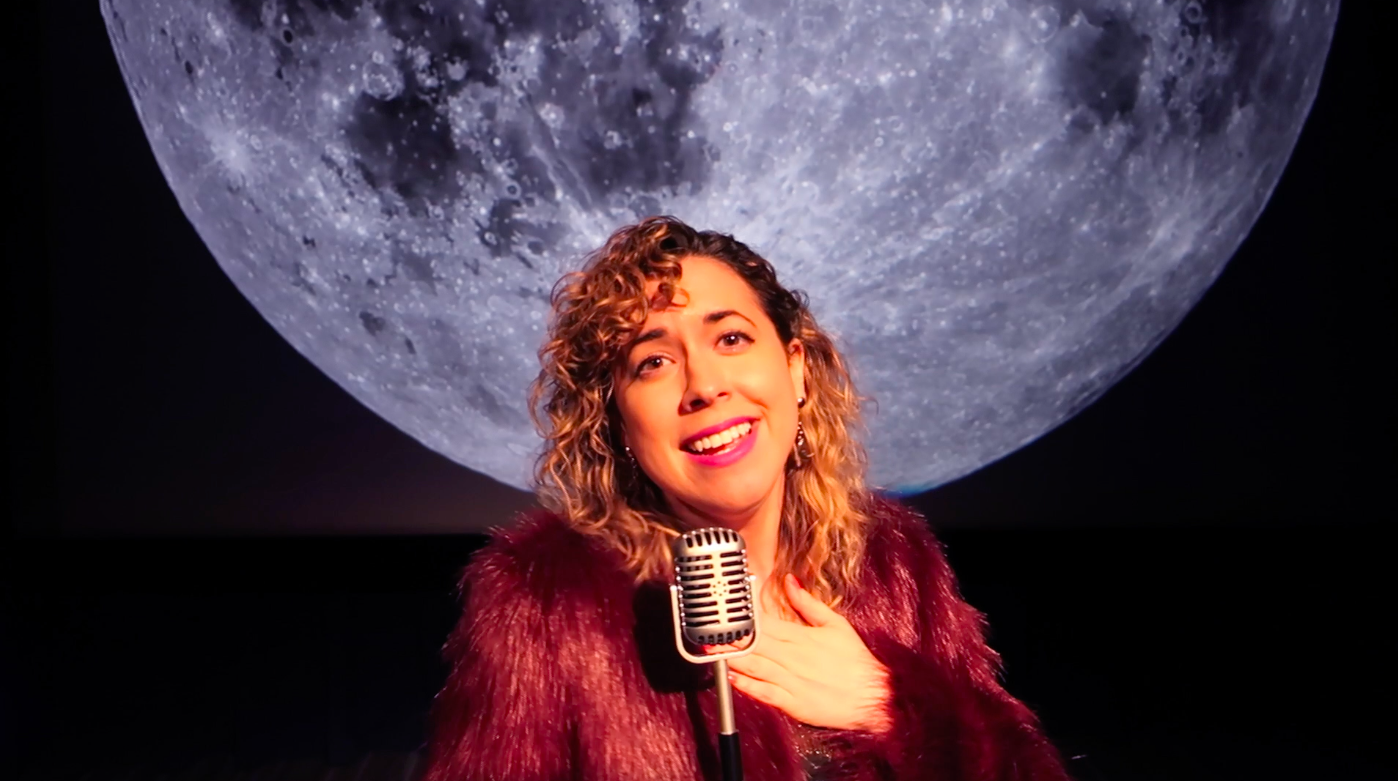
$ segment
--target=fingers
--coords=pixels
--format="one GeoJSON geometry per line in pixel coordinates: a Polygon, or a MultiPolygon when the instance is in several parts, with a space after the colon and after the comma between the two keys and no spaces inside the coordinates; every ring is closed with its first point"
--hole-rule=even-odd
{"type": "Polygon", "coordinates": [[[751,678],[765,682],[781,685],[789,683],[790,676],[787,668],[779,662],[759,653],[755,653],[744,657],[738,657],[728,660],[728,665],[730,670],[751,678]]]}
{"type": "Polygon", "coordinates": [[[794,608],[808,624],[814,627],[826,626],[843,620],[841,616],[828,606],[800,586],[794,575],[788,574],[785,579],[784,583],[789,600],[794,608]]]}
{"type": "Polygon", "coordinates": [[[784,709],[794,702],[790,687],[795,682],[787,669],[777,662],[758,654],[728,660],[729,679],[738,690],[765,703],[784,709]]]}
{"type": "Polygon", "coordinates": [[[734,688],[748,696],[789,713],[794,704],[794,699],[790,693],[778,685],[757,679],[735,672],[731,672],[729,678],[734,688]]]}

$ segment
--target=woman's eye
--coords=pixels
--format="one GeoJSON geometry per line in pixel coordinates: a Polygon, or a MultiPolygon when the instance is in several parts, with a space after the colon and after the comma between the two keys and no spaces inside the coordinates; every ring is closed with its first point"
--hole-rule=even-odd
{"type": "Polygon", "coordinates": [[[652,356],[641,361],[637,366],[635,372],[638,376],[660,368],[664,360],[659,356],[652,356]]]}
{"type": "Polygon", "coordinates": [[[734,347],[751,342],[753,340],[746,334],[739,331],[732,331],[724,334],[719,338],[719,344],[725,347],[734,347]]]}

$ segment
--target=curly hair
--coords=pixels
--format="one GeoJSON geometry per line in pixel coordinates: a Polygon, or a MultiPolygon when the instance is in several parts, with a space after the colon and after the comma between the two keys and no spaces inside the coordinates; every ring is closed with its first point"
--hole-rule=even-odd
{"type": "Polygon", "coordinates": [[[669,305],[685,257],[704,256],[723,262],[749,283],[783,341],[800,340],[805,350],[806,404],[798,411],[810,448],[810,458],[789,460],[776,565],[770,583],[793,573],[807,589],[832,605],[844,601],[863,555],[869,521],[865,483],[866,454],[854,435],[859,422],[859,401],[848,369],[829,336],[817,325],[803,294],[782,287],[771,264],[730,235],[695,229],[672,217],[661,215],[621,229],[588,258],[582,270],[562,277],[552,294],[553,316],[546,341],[539,354],[542,368],[531,389],[531,412],[546,445],[536,465],[535,482],[542,503],[584,534],[595,536],[620,553],[638,582],[662,576],[670,566],[670,540],[681,531],[655,484],[627,463],[620,440],[613,371],[652,310],[669,305]],[[648,281],[660,282],[653,299],[645,294],[648,281]]]}

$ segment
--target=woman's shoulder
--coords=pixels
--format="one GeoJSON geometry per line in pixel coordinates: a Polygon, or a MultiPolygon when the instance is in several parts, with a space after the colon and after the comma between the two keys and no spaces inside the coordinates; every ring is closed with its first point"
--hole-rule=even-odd
{"type": "Polygon", "coordinates": [[[495,530],[486,545],[474,554],[462,572],[458,588],[464,600],[478,602],[483,600],[512,609],[554,613],[561,610],[582,610],[629,586],[631,579],[621,568],[618,556],[601,545],[599,541],[579,531],[557,514],[542,509],[518,515],[512,524],[495,530]]]}
{"type": "Polygon", "coordinates": [[[532,561],[564,559],[583,550],[595,547],[596,543],[571,525],[562,515],[543,509],[536,509],[517,514],[508,525],[498,526],[491,530],[487,544],[477,553],[477,557],[532,561]]]}
{"type": "MultiPolygon", "coordinates": [[[[599,544],[553,513],[533,512],[517,517],[512,524],[495,530],[488,543],[469,558],[458,585],[462,612],[442,651],[453,670],[438,711],[450,726],[444,728],[449,735],[461,735],[475,719],[488,718],[495,724],[514,724],[522,730],[550,728],[569,716],[570,698],[595,689],[596,660],[614,660],[627,634],[621,632],[631,606],[629,577],[610,564],[614,559],[599,544]],[[504,690],[511,692],[499,707],[487,705],[504,690]]],[[[596,665],[609,674],[612,665],[596,665]]]]}
{"type": "Polygon", "coordinates": [[[971,665],[982,680],[992,680],[996,656],[983,644],[984,620],[980,613],[964,601],[942,545],[924,516],[893,498],[875,494],[868,511],[872,524],[861,569],[861,596],[865,601],[864,611],[875,615],[864,619],[901,639],[911,648],[930,643],[938,659],[971,665]],[[879,613],[878,606],[889,608],[879,613]]]}
{"type": "Polygon", "coordinates": [[[866,497],[866,513],[871,521],[866,543],[869,551],[891,554],[941,554],[941,544],[936,538],[928,521],[922,514],[887,494],[871,491],[866,497]]]}
{"type": "Polygon", "coordinates": [[[947,561],[941,541],[935,536],[931,524],[922,514],[887,495],[871,492],[865,509],[870,521],[861,570],[868,582],[881,585],[875,586],[901,592],[915,584],[924,595],[949,596],[956,591],[955,578],[947,561]]]}

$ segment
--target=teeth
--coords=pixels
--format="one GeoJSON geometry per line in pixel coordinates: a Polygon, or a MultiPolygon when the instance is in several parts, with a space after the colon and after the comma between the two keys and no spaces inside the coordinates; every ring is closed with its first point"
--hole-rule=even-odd
{"type": "Polygon", "coordinates": [[[748,434],[752,430],[751,422],[743,422],[728,429],[693,442],[687,447],[691,452],[700,453],[722,447],[748,434]]]}

